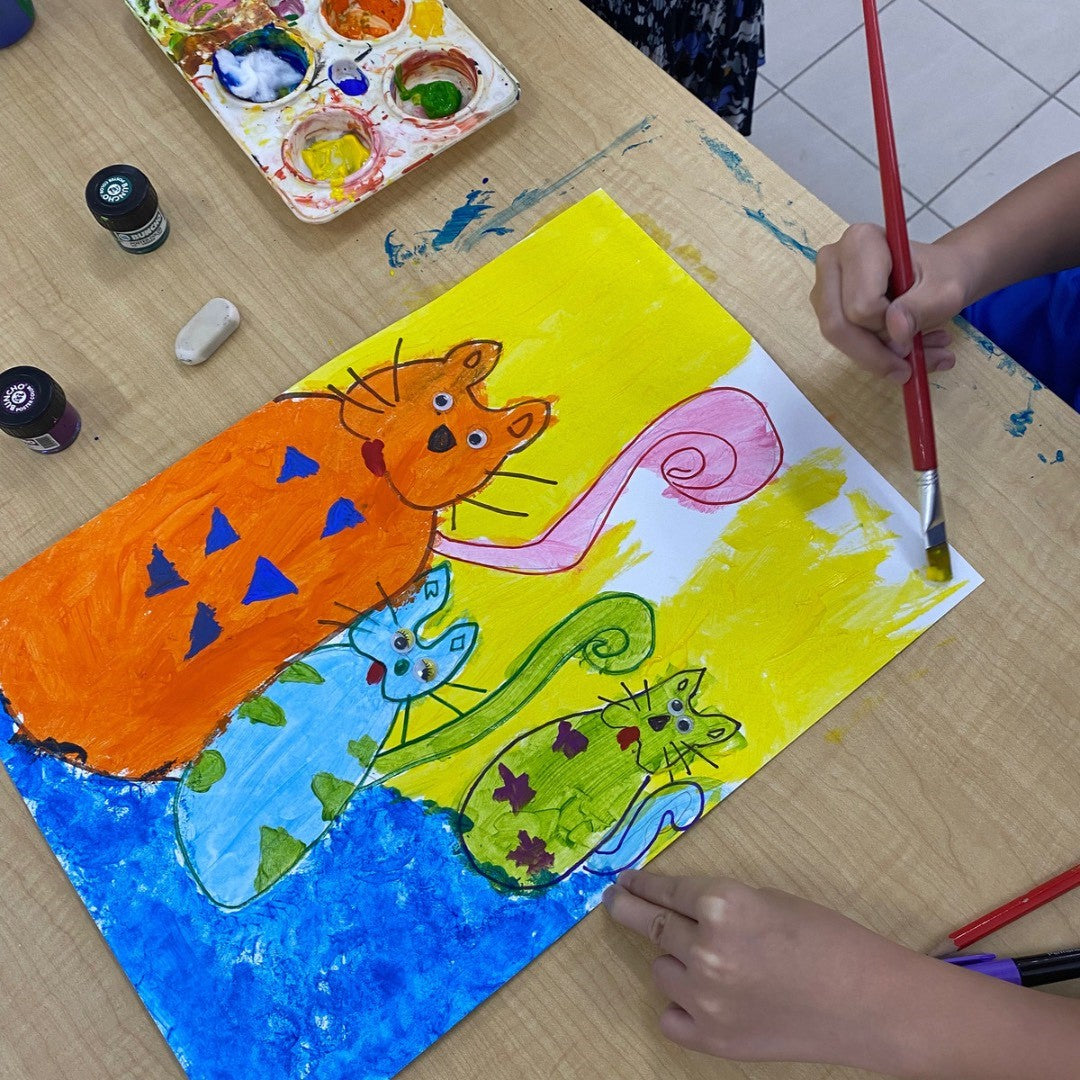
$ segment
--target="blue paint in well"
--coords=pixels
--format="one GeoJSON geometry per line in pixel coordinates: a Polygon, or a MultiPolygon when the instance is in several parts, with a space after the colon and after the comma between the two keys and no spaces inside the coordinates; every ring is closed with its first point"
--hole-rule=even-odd
{"type": "Polygon", "coordinates": [[[365,518],[356,507],[353,501],[347,498],[340,498],[332,504],[327,513],[325,526],[320,538],[325,538],[363,523],[365,518]]]}
{"type": "Polygon", "coordinates": [[[259,556],[256,561],[251,580],[242,603],[246,605],[257,602],[275,599],[290,594],[298,594],[298,587],[266,557],[259,556]]]}
{"type": "MultiPolygon", "coordinates": [[[[360,792],[304,863],[268,893],[237,912],[222,911],[207,900],[177,860],[170,804],[175,780],[143,785],[87,774],[30,748],[0,740],[0,755],[54,850],[191,1080],[234,1080],[241,1077],[314,1077],[383,1080],[392,1076],[572,926],[597,902],[606,881],[581,872],[540,895],[508,896],[472,870],[458,848],[449,816],[379,787],[360,792]]],[[[513,1058],[512,1037],[507,1034],[507,1061],[513,1058]]]]}
{"type": "Polygon", "coordinates": [[[215,507],[212,512],[210,528],[206,539],[204,552],[207,556],[217,551],[225,549],[238,541],[240,537],[220,508],[215,507]]]}
{"type": "Polygon", "coordinates": [[[149,582],[144,595],[149,598],[186,586],[190,583],[180,575],[173,562],[168,559],[161,548],[155,544],[152,550],[151,560],[147,567],[149,582]]]}
{"type": "Polygon", "coordinates": [[[318,473],[320,467],[317,461],[302,453],[294,447],[288,445],[286,449],[283,463],[276,483],[284,483],[295,478],[305,478],[318,473]]]}
{"type": "Polygon", "coordinates": [[[184,659],[191,659],[209,645],[216,641],[221,633],[221,627],[217,622],[215,609],[204,603],[199,601],[189,634],[190,648],[184,659]]]}

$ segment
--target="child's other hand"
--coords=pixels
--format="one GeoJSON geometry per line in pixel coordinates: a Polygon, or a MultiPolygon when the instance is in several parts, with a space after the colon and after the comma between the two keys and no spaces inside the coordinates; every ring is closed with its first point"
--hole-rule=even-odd
{"type": "Polygon", "coordinates": [[[884,229],[866,223],[849,226],[838,242],[821,248],[816,265],[816,280],[810,296],[823,336],[865,370],[899,383],[907,382],[911,367],[905,357],[910,353],[915,332],[922,331],[927,368],[931,372],[951,369],[956,359],[948,346],[951,339],[944,327],[966,304],[965,265],[948,244],[911,244],[916,284],[907,292],[890,303],[887,293],[892,262],[884,229]]]}
{"type": "Polygon", "coordinates": [[[604,903],[616,921],[650,939],[663,952],[652,964],[655,985],[671,1003],[659,1019],[662,1034],[685,1047],[730,1059],[832,1062],[900,1071],[911,1048],[905,1045],[905,1009],[913,987],[932,985],[939,961],[920,956],[884,939],[836,912],[772,889],[757,889],[726,879],[664,877],[644,872],[626,872],[605,892],[604,903]]]}

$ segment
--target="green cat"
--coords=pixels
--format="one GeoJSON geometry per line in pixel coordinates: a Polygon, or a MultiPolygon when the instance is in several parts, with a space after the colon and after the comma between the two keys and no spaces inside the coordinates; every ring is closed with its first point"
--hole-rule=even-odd
{"type": "Polygon", "coordinates": [[[603,856],[610,873],[611,855],[625,847],[624,866],[644,854],[665,826],[684,829],[704,811],[704,794],[691,777],[691,767],[696,758],[713,765],[713,755],[730,753],[747,746],[737,721],[721,713],[700,713],[693,703],[705,669],[678,672],[657,684],[608,703],[602,708],[552,720],[516,738],[485,768],[464,798],[458,824],[463,847],[477,870],[500,885],[516,890],[540,889],[561,880],[595,856],[603,856]]]}

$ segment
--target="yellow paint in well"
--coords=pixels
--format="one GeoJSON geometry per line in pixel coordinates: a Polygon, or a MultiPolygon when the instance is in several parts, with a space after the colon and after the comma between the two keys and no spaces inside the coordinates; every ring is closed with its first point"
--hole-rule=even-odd
{"type": "Polygon", "coordinates": [[[339,200],[345,197],[344,184],[347,177],[359,171],[370,158],[371,152],[354,133],[349,132],[337,138],[315,141],[301,151],[303,159],[312,177],[317,180],[330,182],[332,198],[339,200]]]}
{"type": "Polygon", "coordinates": [[[444,35],[444,15],[443,6],[440,0],[414,0],[410,22],[410,28],[415,35],[425,39],[444,35]]]}

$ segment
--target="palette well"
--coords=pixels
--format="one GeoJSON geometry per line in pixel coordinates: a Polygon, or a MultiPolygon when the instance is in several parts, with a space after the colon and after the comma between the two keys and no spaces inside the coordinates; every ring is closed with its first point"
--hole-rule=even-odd
{"type": "Polygon", "coordinates": [[[312,223],[328,222],[514,106],[521,92],[515,79],[458,17],[439,0],[126,0],[128,7],[298,217],[312,223]]]}

